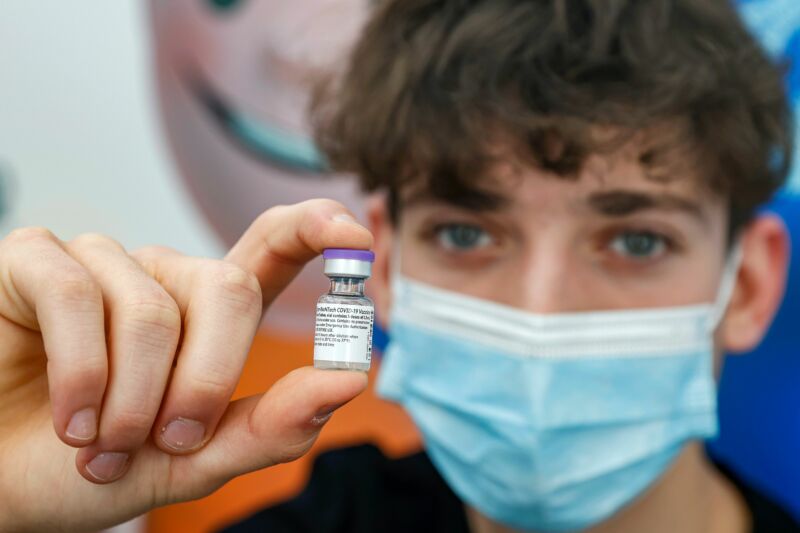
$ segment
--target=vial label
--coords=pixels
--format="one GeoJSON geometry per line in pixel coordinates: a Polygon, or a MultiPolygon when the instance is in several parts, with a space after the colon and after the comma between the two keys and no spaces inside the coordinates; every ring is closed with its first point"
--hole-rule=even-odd
{"type": "Polygon", "coordinates": [[[330,303],[319,303],[316,309],[316,321],[314,347],[314,356],[315,360],[337,361],[359,363],[369,363],[371,359],[373,321],[374,317],[374,310],[371,306],[330,303]]]}

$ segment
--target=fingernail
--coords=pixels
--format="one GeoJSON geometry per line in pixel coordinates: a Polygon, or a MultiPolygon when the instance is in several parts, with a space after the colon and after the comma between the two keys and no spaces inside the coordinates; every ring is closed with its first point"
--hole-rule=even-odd
{"type": "Polygon", "coordinates": [[[75,413],[71,419],[67,427],[65,432],[67,436],[75,440],[86,441],[92,440],[96,436],[97,430],[97,418],[95,408],[85,408],[75,413]]]}
{"type": "Polygon", "coordinates": [[[345,222],[354,224],[361,225],[355,218],[350,215],[346,213],[340,213],[332,217],[333,221],[341,222],[345,222]]]}
{"type": "Polygon", "coordinates": [[[205,426],[199,422],[189,419],[179,417],[175,419],[162,428],[161,435],[162,442],[168,447],[177,451],[188,451],[193,449],[201,444],[205,435],[205,426]]]}
{"type": "Polygon", "coordinates": [[[322,409],[311,419],[310,423],[315,426],[319,426],[327,422],[331,418],[333,414],[337,409],[344,404],[340,404],[332,407],[326,407],[322,409]]]}
{"type": "Polygon", "coordinates": [[[130,456],[126,453],[116,452],[105,452],[99,454],[85,466],[88,473],[97,480],[103,482],[109,482],[121,477],[125,470],[130,456]]]}
{"type": "Polygon", "coordinates": [[[326,423],[332,416],[333,412],[331,412],[325,415],[317,415],[312,418],[310,422],[312,426],[320,426],[326,423]]]}

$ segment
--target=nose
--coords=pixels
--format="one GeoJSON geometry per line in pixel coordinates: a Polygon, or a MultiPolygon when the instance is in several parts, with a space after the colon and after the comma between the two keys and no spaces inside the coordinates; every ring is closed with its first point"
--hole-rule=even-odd
{"type": "Polygon", "coordinates": [[[525,258],[520,263],[519,283],[512,298],[516,307],[538,314],[549,314],[583,310],[588,299],[580,282],[575,254],[564,245],[549,246],[543,243],[525,254],[525,258]]]}

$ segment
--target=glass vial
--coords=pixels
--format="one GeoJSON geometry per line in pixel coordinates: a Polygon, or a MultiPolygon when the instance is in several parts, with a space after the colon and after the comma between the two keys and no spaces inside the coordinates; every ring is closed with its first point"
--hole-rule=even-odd
{"type": "Polygon", "coordinates": [[[375,254],[370,251],[346,249],[327,249],[323,252],[324,272],[330,279],[330,291],[319,298],[316,309],[316,320],[314,346],[314,367],[324,369],[369,370],[371,361],[373,323],[374,319],[374,303],[364,295],[365,281],[370,276],[375,254]]]}

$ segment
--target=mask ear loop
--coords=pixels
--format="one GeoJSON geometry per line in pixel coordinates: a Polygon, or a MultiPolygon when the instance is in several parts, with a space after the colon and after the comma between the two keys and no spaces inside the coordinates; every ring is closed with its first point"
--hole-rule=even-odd
{"type": "Polygon", "coordinates": [[[710,330],[713,331],[718,327],[727,309],[733,294],[742,260],[743,254],[742,239],[737,237],[733,245],[725,264],[723,271],[718,293],[709,321],[710,330]]]}

